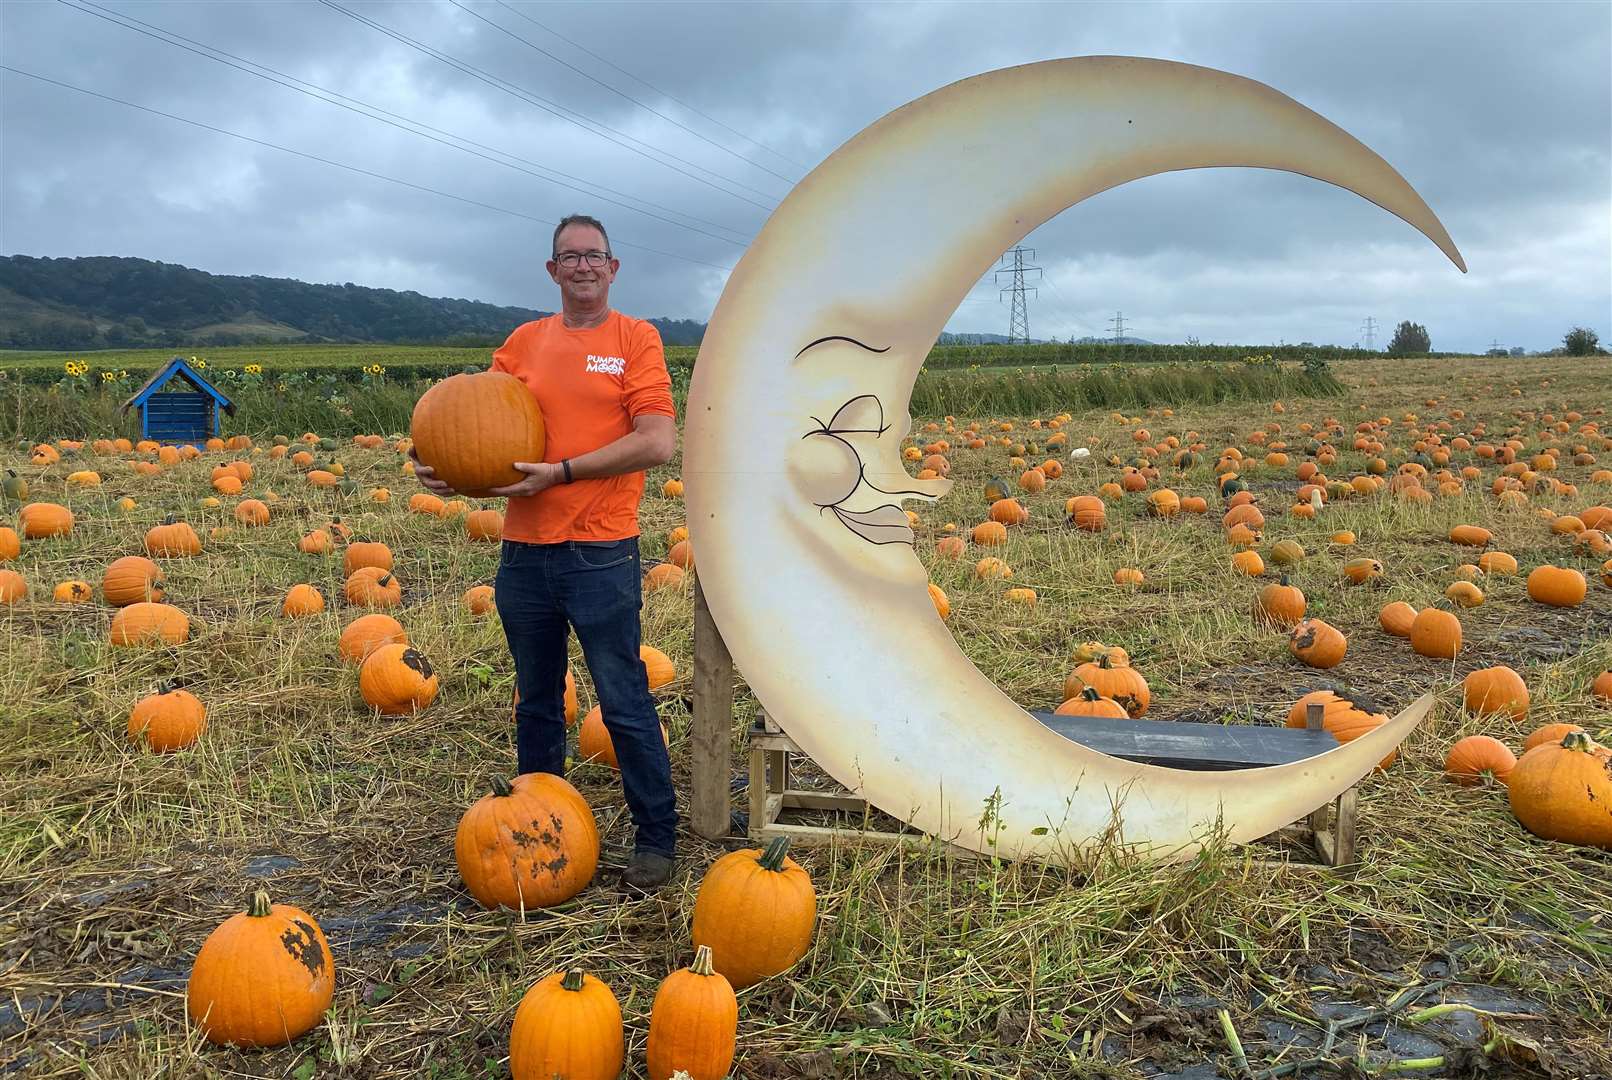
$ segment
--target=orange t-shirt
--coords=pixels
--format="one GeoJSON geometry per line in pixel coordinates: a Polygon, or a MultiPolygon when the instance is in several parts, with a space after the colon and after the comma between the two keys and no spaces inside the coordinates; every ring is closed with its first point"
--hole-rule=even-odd
{"type": "MultiPolygon", "coordinates": [[[[520,325],[495,353],[492,368],[520,377],[537,400],[546,428],[545,462],[555,463],[591,452],[634,431],[633,419],[644,414],[676,415],[659,332],[651,323],[611,311],[601,326],[585,329],[567,329],[560,314],[520,325]]],[[[534,495],[508,499],[503,535],[507,539],[531,543],[552,543],[570,540],[620,540],[639,534],[637,514],[646,476],[642,471],[604,478],[582,479],[556,485],[534,495]]]]}

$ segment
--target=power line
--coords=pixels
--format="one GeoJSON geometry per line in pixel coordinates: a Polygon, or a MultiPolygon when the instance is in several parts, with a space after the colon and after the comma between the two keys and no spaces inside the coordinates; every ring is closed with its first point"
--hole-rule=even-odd
{"type": "Polygon", "coordinates": [[[522,44],[568,69],[584,77],[644,110],[732,157],[792,185],[794,180],[732,150],[616,88],[475,11],[456,0],[446,0],[451,4],[522,44]]]}
{"type": "MultiPolygon", "coordinates": [[[[1010,285],[999,290],[999,298],[1001,293],[1011,293],[1010,317],[1008,344],[1029,343],[1029,329],[1026,299],[1025,272],[1030,271],[1040,274],[1041,268],[1025,264],[1026,252],[1032,260],[1035,256],[1034,250],[1016,246],[1002,257],[1004,263],[1010,255],[1013,260],[1011,267],[995,270],[997,278],[1004,273],[1011,273],[1010,285]]],[[[1030,287],[1030,293],[1038,293],[1037,289],[1030,287]]]]}
{"type": "Polygon", "coordinates": [[[711,233],[598,193],[605,192],[718,229],[738,233],[729,227],[644,200],[550,168],[507,151],[500,150],[348,96],[124,14],[100,7],[91,0],[59,0],[64,6],[245,73],[406,132],[561,187],[578,192],[687,231],[741,247],[749,242],[711,233]],[[532,167],[525,168],[467,147],[474,146],[532,167]]]}
{"type": "MultiPolygon", "coordinates": [[[[554,226],[556,222],[522,212],[442,190],[281,145],[61,81],[0,63],[0,70],[199,128],[256,145],[425,193],[547,226],[554,226]]],[[[618,245],[730,273],[732,268],[626,241],[619,241],[618,245]]]]}
{"type": "Polygon", "coordinates": [[[1376,322],[1373,317],[1367,316],[1361,328],[1365,335],[1367,351],[1375,351],[1375,344],[1376,322]]]}
{"type": "Polygon", "coordinates": [[[769,212],[777,206],[758,202],[687,170],[660,159],[657,154],[718,178],[729,184],[769,199],[771,195],[697,165],[666,151],[661,150],[542,97],[513,83],[490,74],[329,0],[318,0],[321,4],[503,92],[605,140],[729,196],[769,212]]]}
{"type": "Polygon", "coordinates": [[[494,1],[517,16],[630,79],[750,144],[773,154],[780,159],[800,169],[809,169],[810,167],[745,134],[639,77],[600,55],[501,0],[494,1]]]}
{"type": "Polygon", "coordinates": [[[1117,345],[1124,345],[1125,328],[1123,316],[1122,312],[1116,311],[1116,316],[1108,321],[1114,332],[1114,343],[1117,345]]]}

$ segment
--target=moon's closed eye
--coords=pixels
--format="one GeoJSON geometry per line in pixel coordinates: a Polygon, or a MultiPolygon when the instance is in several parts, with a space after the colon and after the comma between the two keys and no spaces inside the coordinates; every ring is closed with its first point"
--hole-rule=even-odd
{"type": "Polygon", "coordinates": [[[853,337],[841,335],[831,335],[816,339],[803,347],[795,355],[795,359],[799,359],[807,351],[821,344],[837,341],[845,341],[869,352],[882,354],[888,352],[890,347],[875,347],[867,344],[853,337]]]}

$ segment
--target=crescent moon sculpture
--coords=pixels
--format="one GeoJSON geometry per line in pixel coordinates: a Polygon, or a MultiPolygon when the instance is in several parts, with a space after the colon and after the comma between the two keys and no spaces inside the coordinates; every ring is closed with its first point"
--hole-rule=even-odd
{"type": "Polygon", "coordinates": [[[1063,862],[1107,838],[1160,858],[1185,858],[1216,832],[1237,844],[1297,821],[1351,786],[1405,738],[1430,708],[1426,698],[1364,737],[1304,761],[1256,770],[1197,772],[1130,763],[1065,740],[1011,701],[965,657],[934,610],[901,503],[939,498],[951,482],[911,478],[899,458],[914,380],[942,325],[1001,252],[1066,207],[1130,180],[1178,169],[1239,166],[1289,170],[1351,190],[1416,227],[1464,271],[1462,258],[1432,210],[1387,162],[1325,118],[1259,82],[1203,67],[1143,58],[1083,57],[1003,69],[954,83],[894,111],[849,140],[798,184],[777,209],[731,275],[702,344],[687,403],[683,471],[688,518],[707,604],[742,675],[770,717],[835,780],[895,817],[967,849],[1063,862]]]}

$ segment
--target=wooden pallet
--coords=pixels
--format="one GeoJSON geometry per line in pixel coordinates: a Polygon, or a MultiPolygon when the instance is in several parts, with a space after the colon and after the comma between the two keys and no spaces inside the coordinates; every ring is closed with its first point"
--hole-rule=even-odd
{"type": "MultiPolygon", "coordinates": [[[[1307,729],[1179,723],[1167,721],[1078,719],[1037,712],[1031,714],[1064,737],[1115,757],[1169,767],[1218,770],[1266,767],[1299,760],[1338,746],[1336,739],[1322,728],[1323,706],[1313,703],[1307,713],[1307,729]]],[[[756,842],[787,835],[795,843],[864,842],[887,844],[927,840],[927,835],[912,829],[898,832],[868,828],[871,810],[867,801],[847,791],[829,792],[807,790],[791,786],[792,756],[802,753],[796,743],[762,712],[749,732],[748,833],[756,842]],[[861,826],[812,824],[791,820],[795,811],[823,811],[851,816],[861,826]]],[[[1322,864],[1335,867],[1354,863],[1357,814],[1357,790],[1352,787],[1300,823],[1279,830],[1272,836],[1313,846],[1322,864]]]]}

